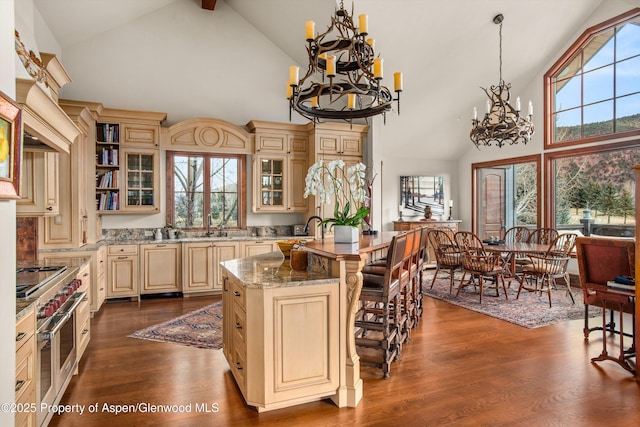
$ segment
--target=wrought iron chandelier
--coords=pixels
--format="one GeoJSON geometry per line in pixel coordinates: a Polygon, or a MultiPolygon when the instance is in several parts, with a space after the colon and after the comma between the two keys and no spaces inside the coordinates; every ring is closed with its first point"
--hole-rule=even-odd
{"type": "Polygon", "coordinates": [[[309,63],[307,73],[299,80],[299,68],[291,65],[286,97],[289,101],[289,117],[293,110],[315,123],[327,120],[342,120],[351,123],[353,119],[363,119],[382,114],[386,123],[386,113],[392,110],[392,102],[397,100],[397,111],[400,112],[400,94],[403,88],[402,73],[398,72],[394,73],[394,90],[397,96],[394,100],[390,90],[381,84],[383,77],[383,59],[375,56],[374,40],[368,37],[368,16],[363,14],[358,17],[358,28],[353,21],[353,4],[351,14],[344,9],[342,0],[326,32],[316,35],[314,21],[306,21],[306,38],[309,63]]]}
{"type": "Polygon", "coordinates": [[[470,133],[470,138],[477,148],[481,146],[491,146],[494,142],[499,148],[506,144],[513,145],[521,142],[525,144],[530,141],[534,131],[534,126],[532,122],[533,114],[533,107],[530,100],[528,106],[528,112],[526,117],[520,115],[521,110],[520,97],[517,98],[515,109],[509,102],[511,84],[503,82],[502,75],[502,24],[504,17],[501,13],[494,17],[493,22],[499,25],[499,37],[500,79],[498,85],[492,85],[489,90],[481,87],[489,98],[486,102],[487,110],[482,121],[478,120],[477,108],[473,109],[472,129],[470,133]]]}

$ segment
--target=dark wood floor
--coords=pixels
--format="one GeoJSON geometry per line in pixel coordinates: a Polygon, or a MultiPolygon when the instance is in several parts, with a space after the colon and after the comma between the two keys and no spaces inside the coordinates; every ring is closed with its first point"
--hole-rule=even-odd
{"type": "Polygon", "coordinates": [[[392,365],[390,378],[382,381],[379,370],[363,367],[364,397],[358,408],[336,408],[329,400],[260,414],[246,406],[235,384],[221,350],[205,350],[173,344],[126,338],[133,331],[177,316],[215,301],[220,297],[145,300],[139,309],[136,302],[108,303],[92,321],[92,339],[80,366],[80,374],[73,379],[61,403],[87,405],[98,404],[98,412],[80,415],[72,413],[54,417],[50,426],[142,426],[277,425],[333,426],[370,425],[438,426],[442,425],[487,426],[634,426],[640,425],[640,386],[631,375],[612,362],[590,363],[590,358],[600,353],[601,337],[594,333],[590,342],[583,341],[581,320],[535,329],[527,329],[426,297],[423,320],[403,350],[402,359],[392,365]],[[105,405],[153,404],[192,405],[191,413],[128,413],[116,415],[103,410],[105,405]],[[219,408],[217,413],[196,413],[195,404],[219,408]]]}

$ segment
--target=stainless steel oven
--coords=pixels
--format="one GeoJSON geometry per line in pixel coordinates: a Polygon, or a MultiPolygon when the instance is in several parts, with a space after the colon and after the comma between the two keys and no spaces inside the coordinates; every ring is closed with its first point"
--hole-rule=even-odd
{"type": "Polygon", "coordinates": [[[38,379],[38,411],[36,415],[36,425],[41,426],[47,424],[53,413],[45,408],[58,403],[72,376],[77,364],[76,355],[75,328],[75,310],[85,297],[87,292],[75,292],[79,285],[75,280],[58,290],[38,311],[39,322],[37,334],[38,342],[38,351],[37,358],[39,366],[37,371],[38,379]]]}

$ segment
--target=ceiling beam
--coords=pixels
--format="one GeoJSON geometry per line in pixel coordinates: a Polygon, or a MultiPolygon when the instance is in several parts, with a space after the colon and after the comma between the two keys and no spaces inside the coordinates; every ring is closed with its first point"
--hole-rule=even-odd
{"type": "Polygon", "coordinates": [[[217,0],[202,0],[202,8],[205,9],[210,10],[214,10],[216,3],[217,0]]]}

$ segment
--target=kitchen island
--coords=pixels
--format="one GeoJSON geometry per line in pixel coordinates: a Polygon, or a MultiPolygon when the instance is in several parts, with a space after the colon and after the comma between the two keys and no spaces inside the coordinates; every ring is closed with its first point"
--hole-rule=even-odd
{"type": "Polygon", "coordinates": [[[234,377],[248,405],[256,407],[260,412],[299,404],[335,396],[339,387],[340,370],[339,365],[339,282],[337,278],[324,271],[294,271],[280,251],[222,262],[223,274],[223,350],[234,377]]]}
{"type": "Polygon", "coordinates": [[[307,241],[305,248],[308,252],[309,265],[306,271],[292,271],[287,260],[279,252],[223,262],[224,351],[232,372],[247,403],[261,411],[285,407],[329,397],[339,407],[356,407],[362,398],[359,358],[356,351],[354,335],[354,322],[362,286],[361,269],[371,253],[386,249],[396,232],[386,232],[370,236],[361,236],[358,244],[335,244],[333,239],[307,241]]]}

